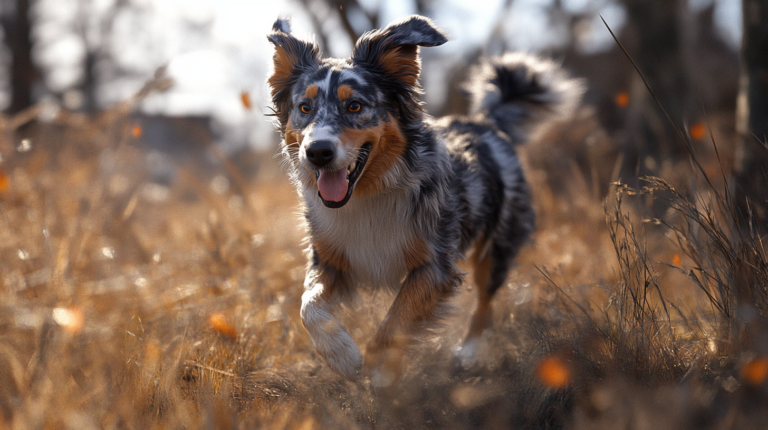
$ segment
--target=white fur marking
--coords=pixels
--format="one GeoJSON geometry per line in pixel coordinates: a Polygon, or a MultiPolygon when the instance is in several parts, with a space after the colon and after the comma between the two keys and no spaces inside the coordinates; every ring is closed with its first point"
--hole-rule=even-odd
{"type": "Polygon", "coordinates": [[[317,82],[316,83],[320,89],[324,90],[326,94],[328,93],[330,86],[331,77],[334,71],[333,69],[329,69],[327,75],[323,81],[319,81],[317,82]]]}
{"type": "Polygon", "coordinates": [[[351,80],[355,81],[359,85],[363,86],[367,83],[359,75],[352,70],[348,69],[341,70],[340,80],[339,78],[340,83],[344,83],[344,81],[351,80]]]}
{"type": "MultiPolygon", "coordinates": [[[[317,351],[334,370],[348,379],[355,379],[362,364],[362,356],[358,348],[341,322],[330,313],[328,304],[320,297],[324,288],[322,284],[316,284],[310,289],[306,290],[302,297],[302,304],[300,315],[317,351]]],[[[308,274],[308,279],[313,275],[308,274]]]]}
{"type": "Polygon", "coordinates": [[[455,356],[459,361],[463,368],[467,368],[471,367],[476,363],[477,359],[477,352],[479,348],[481,339],[478,337],[474,337],[466,340],[461,346],[457,347],[455,356]]]}
{"type": "Polygon", "coordinates": [[[332,128],[329,126],[320,126],[314,125],[309,132],[305,134],[304,140],[307,143],[309,143],[320,140],[326,140],[331,141],[335,145],[339,145],[339,139],[337,135],[332,132],[332,128]]]}
{"type": "Polygon", "coordinates": [[[387,387],[391,385],[396,381],[397,377],[396,373],[391,370],[384,368],[375,368],[370,370],[370,376],[371,382],[374,387],[381,388],[387,387]]]}
{"type": "MultiPolygon", "coordinates": [[[[305,147],[315,141],[324,140],[330,141],[334,146],[335,154],[334,159],[334,163],[327,167],[333,170],[343,168],[349,165],[357,155],[350,153],[349,149],[341,141],[337,135],[333,133],[332,128],[328,126],[320,126],[314,125],[304,137],[302,141],[302,147],[307,148],[305,147]]],[[[304,163],[311,172],[315,171],[316,167],[310,162],[306,158],[304,151],[302,151],[301,156],[304,163]]]]}
{"type": "Polygon", "coordinates": [[[325,208],[313,190],[305,190],[304,197],[307,203],[317,238],[343,252],[350,265],[350,273],[355,281],[378,286],[397,288],[407,273],[407,268],[403,251],[409,247],[409,242],[415,240],[414,227],[409,220],[409,215],[412,211],[410,198],[405,190],[393,191],[365,197],[353,197],[345,207],[334,209],[325,208]]]}

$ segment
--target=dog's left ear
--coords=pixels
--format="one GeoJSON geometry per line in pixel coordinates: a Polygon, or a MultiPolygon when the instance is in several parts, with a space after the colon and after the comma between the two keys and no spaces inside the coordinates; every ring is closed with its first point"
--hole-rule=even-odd
{"type": "Polygon", "coordinates": [[[290,91],[302,73],[317,66],[320,62],[320,55],[318,46],[313,42],[305,41],[298,39],[292,35],[288,19],[278,19],[273,26],[273,32],[266,37],[275,46],[275,52],[273,57],[274,65],[274,71],[267,81],[270,87],[274,106],[279,120],[284,127],[287,117],[287,113],[290,102],[290,91]]]}
{"type": "Polygon", "coordinates": [[[390,25],[384,29],[371,31],[360,37],[355,46],[352,57],[353,63],[358,64],[382,73],[411,87],[416,87],[420,71],[420,63],[418,53],[418,46],[429,47],[443,45],[447,40],[446,36],[427,18],[419,16],[413,16],[401,22],[390,25]]]}

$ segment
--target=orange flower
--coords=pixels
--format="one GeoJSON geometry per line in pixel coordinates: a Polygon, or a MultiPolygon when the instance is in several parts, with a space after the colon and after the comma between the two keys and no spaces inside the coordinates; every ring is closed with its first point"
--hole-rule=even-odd
{"type": "Polygon", "coordinates": [[[741,379],[747,384],[754,386],[760,386],[768,377],[768,358],[762,357],[757,357],[742,367],[741,372],[741,379]]]}
{"type": "Polygon", "coordinates": [[[133,137],[135,138],[139,138],[142,136],[143,132],[143,131],[140,125],[136,124],[132,126],[131,132],[133,137]]]}
{"type": "Polygon", "coordinates": [[[228,338],[233,339],[236,337],[236,330],[234,326],[228,322],[226,317],[223,313],[217,312],[210,315],[208,320],[209,324],[214,330],[228,338]]]}
{"type": "Polygon", "coordinates": [[[9,187],[10,185],[10,180],[9,178],[4,172],[0,171],[0,192],[6,191],[9,187]]]}
{"type": "Polygon", "coordinates": [[[623,91],[618,93],[615,97],[614,101],[617,106],[622,109],[627,107],[630,101],[630,98],[628,93],[623,91]]]}
{"type": "Polygon", "coordinates": [[[240,98],[241,98],[241,102],[245,109],[250,110],[251,110],[252,106],[252,105],[249,93],[246,91],[241,91],[240,98]]]}
{"type": "Polygon", "coordinates": [[[690,126],[689,131],[690,137],[694,140],[698,141],[704,138],[706,133],[706,128],[704,124],[700,121],[690,126]]]}
{"type": "Polygon", "coordinates": [[[537,368],[537,375],[542,383],[548,387],[558,389],[563,388],[571,381],[571,371],[569,365],[562,357],[556,355],[552,355],[542,359],[537,368]]]}

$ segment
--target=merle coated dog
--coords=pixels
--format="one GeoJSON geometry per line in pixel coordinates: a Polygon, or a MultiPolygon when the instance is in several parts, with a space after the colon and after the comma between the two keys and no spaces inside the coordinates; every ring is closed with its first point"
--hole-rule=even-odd
{"type": "Polygon", "coordinates": [[[434,119],[425,114],[421,101],[419,48],[443,45],[448,39],[426,18],[415,16],[382,29],[368,32],[356,42],[350,59],[322,58],[316,44],[292,36],[287,20],[277,20],[268,39],[275,46],[273,74],[267,79],[282,139],[281,149],[289,167],[289,176],[303,199],[309,256],[300,316],[318,352],[335,372],[354,380],[365,367],[375,386],[388,386],[400,378],[404,351],[438,315],[463,278],[456,263],[466,255],[472,264],[479,302],[459,355],[473,356],[482,333],[490,322],[490,302],[496,290],[503,285],[514,258],[535,228],[530,193],[515,148],[528,140],[532,129],[573,109],[581,95],[581,86],[554,63],[519,53],[485,60],[474,69],[467,89],[474,100],[469,115],[434,119]],[[332,313],[334,305],[363,285],[391,288],[398,293],[363,356],[344,326],[332,313]]]}

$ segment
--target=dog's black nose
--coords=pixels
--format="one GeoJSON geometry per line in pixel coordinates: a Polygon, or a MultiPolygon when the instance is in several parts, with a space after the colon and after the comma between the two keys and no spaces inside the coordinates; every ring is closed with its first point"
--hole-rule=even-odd
{"type": "Polygon", "coordinates": [[[306,149],[307,158],[317,167],[321,167],[329,163],[333,159],[334,153],[334,146],[330,141],[324,140],[319,140],[311,143],[306,149]]]}

